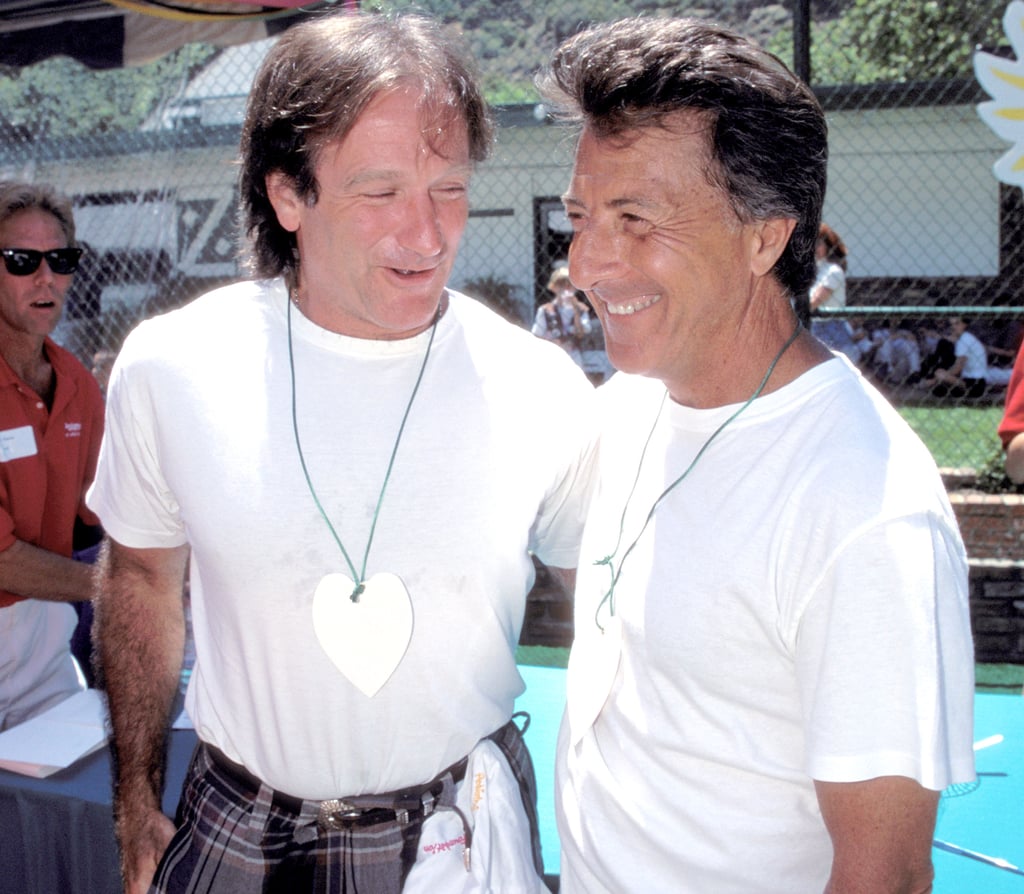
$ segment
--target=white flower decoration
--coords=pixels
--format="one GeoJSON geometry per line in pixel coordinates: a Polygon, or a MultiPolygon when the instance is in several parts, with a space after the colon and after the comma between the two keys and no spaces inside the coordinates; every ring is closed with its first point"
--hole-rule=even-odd
{"type": "Polygon", "coordinates": [[[1016,61],[1002,58],[981,51],[974,53],[974,67],[976,78],[993,100],[978,105],[978,113],[991,130],[1001,138],[1014,143],[1013,147],[996,162],[993,169],[996,176],[1002,182],[1024,188],[1024,1],[1013,0],[1006,9],[1003,20],[1004,30],[1016,54],[1016,61]]]}

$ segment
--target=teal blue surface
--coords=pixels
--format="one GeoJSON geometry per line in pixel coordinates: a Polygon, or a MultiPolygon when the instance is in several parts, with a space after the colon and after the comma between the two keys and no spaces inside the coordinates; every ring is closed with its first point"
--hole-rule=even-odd
{"type": "MultiPolygon", "coordinates": [[[[935,838],[938,840],[981,855],[1002,860],[1024,872],[1024,698],[1018,695],[978,694],[975,700],[975,742],[980,743],[994,736],[1003,736],[1002,741],[975,751],[979,785],[971,794],[942,798],[935,838]]],[[[936,873],[935,894],[1024,894],[1024,876],[937,848],[933,852],[936,873]]]]}
{"type": "MultiPolygon", "coordinates": [[[[1018,695],[978,694],[975,700],[975,743],[1002,735],[1002,741],[976,750],[979,784],[971,793],[941,799],[935,839],[979,855],[999,859],[1024,871],[1024,698],[1018,695]]],[[[517,702],[517,709],[529,712],[532,718],[525,737],[534,759],[539,793],[539,810],[545,872],[556,875],[560,867],[558,837],[554,814],[553,759],[565,696],[565,671],[558,668],[519,666],[528,690],[517,702]]],[[[936,878],[933,894],[1024,894],[1024,876],[969,857],[935,848],[933,852],[936,878]]]]}
{"type": "Polygon", "coordinates": [[[534,760],[538,791],[538,809],[545,873],[557,876],[560,866],[560,850],[554,810],[554,760],[558,731],[565,702],[565,669],[538,667],[520,665],[519,669],[528,689],[517,701],[515,709],[529,712],[531,721],[524,737],[534,760]]]}

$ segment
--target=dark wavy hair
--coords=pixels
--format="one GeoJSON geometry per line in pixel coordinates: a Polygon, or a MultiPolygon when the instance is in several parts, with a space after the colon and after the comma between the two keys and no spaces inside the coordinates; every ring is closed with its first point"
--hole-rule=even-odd
{"type": "Polygon", "coordinates": [[[75,224],[70,200],[49,184],[38,184],[15,181],[0,181],[0,223],[22,210],[36,209],[49,213],[57,220],[65,237],[67,246],[71,247],[75,245],[75,224]]]}
{"type": "Polygon", "coordinates": [[[827,127],[823,111],[813,93],[779,59],[733,31],[693,19],[637,17],[591,27],[564,41],[556,50],[550,65],[536,80],[542,96],[559,118],[591,130],[601,139],[623,137],[641,128],[670,126],[673,113],[694,110],[709,115],[711,162],[708,181],[725,191],[739,219],[746,221],[786,218],[796,219],[794,233],[772,272],[792,296],[804,293],[814,281],[816,242],[827,181],[827,127]]]}
{"type": "Polygon", "coordinates": [[[421,109],[441,127],[466,126],[471,160],[478,162],[488,157],[494,129],[469,54],[458,39],[433,20],[423,16],[336,12],[296,25],[284,33],[263,62],[251,90],[241,137],[240,205],[244,230],[250,241],[248,261],[254,275],[263,279],[294,272],[297,263],[295,235],[281,227],[267,195],[266,177],[277,170],[289,177],[298,195],[312,206],[319,199],[315,170],[319,153],[326,144],[342,140],[369,103],[380,93],[411,82],[422,90],[421,109]]]}

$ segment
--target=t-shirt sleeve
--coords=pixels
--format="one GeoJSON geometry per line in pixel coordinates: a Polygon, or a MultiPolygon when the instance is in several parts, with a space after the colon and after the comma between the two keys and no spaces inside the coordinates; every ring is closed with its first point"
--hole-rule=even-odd
{"type": "Polygon", "coordinates": [[[107,534],[123,545],[135,548],[169,548],[182,545],[186,538],[177,502],[158,461],[156,403],[150,377],[152,373],[142,361],[145,353],[134,337],[130,335],[113,369],[108,389],[105,431],[99,455],[95,479],[87,494],[86,503],[98,516],[107,534]]]}
{"type": "Polygon", "coordinates": [[[806,772],[816,780],[838,782],[859,781],[885,775],[907,776],[933,791],[973,779],[973,646],[969,621],[966,559],[958,533],[949,521],[934,514],[923,513],[874,524],[850,537],[823,571],[800,621],[796,658],[806,733],[806,772]]]}

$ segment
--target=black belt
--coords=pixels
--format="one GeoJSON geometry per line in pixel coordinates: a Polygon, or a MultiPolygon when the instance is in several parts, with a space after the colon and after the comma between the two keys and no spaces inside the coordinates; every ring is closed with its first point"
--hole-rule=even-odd
{"type": "MultiPolygon", "coordinates": [[[[321,801],[309,801],[275,790],[272,799],[272,806],[294,815],[300,814],[306,804],[318,805],[317,824],[324,829],[337,829],[394,822],[404,825],[413,818],[430,815],[434,810],[448,776],[457,784],[465,777],[467,758],[463,758],[423,785],[384,794],[361,795],[321,801]]],[[[263,782],[243,766],[233,761],[217,748],[207,743],[201,743],[214,766],[249,798],[255,801],[263,782]]]]}

